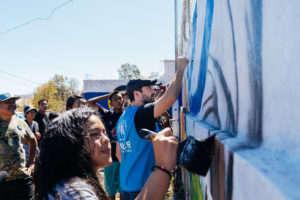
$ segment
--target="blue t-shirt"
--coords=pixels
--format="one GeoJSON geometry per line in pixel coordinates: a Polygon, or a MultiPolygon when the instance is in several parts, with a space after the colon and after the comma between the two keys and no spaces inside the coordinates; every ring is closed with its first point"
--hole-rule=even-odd
{"type": "Polygon", "coordinates": [[[151,167],[155,164],[155,160],[153,148],[152,143],[140,137],[137,132],[134,120],[137,111],[140,107],[128,107],[119,119],[117,125],[117,136],[122,155],[121,163],[120,168],[120,181],[122,190],[127,192],[140,191],[143,187],[151,173],[151,167]]]}

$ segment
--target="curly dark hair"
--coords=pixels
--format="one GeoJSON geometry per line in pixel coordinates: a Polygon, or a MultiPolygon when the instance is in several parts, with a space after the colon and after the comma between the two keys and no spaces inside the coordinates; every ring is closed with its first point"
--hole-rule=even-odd
{"type": "Polygon", "coordinates": [[[37,200],[48,198],[48,193],[52,194],[55,198],[59,199],[54,190],[54,186],[61,181],[68,182],[78,178],[84,181],[91,186],[99,199],[108,199],[105,192],[100,185],[97,176],[93,170],[92,167],[90,154],[84,148],[85,127],[86,123],[90,116],[94,115],[98,115],[95,111],[89,108],[78,108],[67,111],[60,115],[55,122],[53,122],[45,134],[41,144],[40,154],[38,159],[36,161],[36,166],[33,177],[35,185],[35,195],[37,200]]]}

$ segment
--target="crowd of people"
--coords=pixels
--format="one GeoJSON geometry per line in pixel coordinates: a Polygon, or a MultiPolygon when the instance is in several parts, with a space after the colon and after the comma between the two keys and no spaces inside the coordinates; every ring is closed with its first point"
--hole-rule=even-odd
{"type": "Polygon", "coordinates": [[[66,102],[66,111],[62,113],[48,112],[47,99],[39,100],[37,109],[30,105],[24,107],[24,120],[15,115],[16,101],[21,97],[13,96],[8,93],[0,94],[0,198],[9,200],[46,199],[116,199],[117,192],[122,200],[145,199],[162,199],[169,186],[172,171],[176,163],[178,141],[173,135],[170,127],[168,110],[174,103],[179,95],[181,89],[183,73],[189,61],[181,56],[177,61],[177,71],[168,88],[158,86],[157,80],[139,78],[130,80],[127,85],[118,87],[106,95],[101,96],[86,100],[82,95],[71,95],[66,102]],[[152,143],[139,136],[140,129],[148,129],[157,133],[152,143]],[[104,181],[105,189],[101,187],[97,174],[104,167],[104,181]],[[109,110],[97,102],[107,99],[109,103],[109,110]]]}

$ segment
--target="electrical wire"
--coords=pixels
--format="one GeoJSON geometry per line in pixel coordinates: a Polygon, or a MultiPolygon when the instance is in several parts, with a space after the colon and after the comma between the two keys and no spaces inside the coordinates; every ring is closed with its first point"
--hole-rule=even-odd
{"type": "Polygon", "coordinates": [[[51,11],[48,17],[38,17],[30,20],[22,24],[16,26],[12,28],[6,30],[2,32],[0,32],[0,35],[4,35],[8,33],[16,30],[32,23],[38,21],[46,21],[51,19],[56,11],[61,8],[70,3],[74,1],[75,0],[70,0],[58,6],[51,10],[51,11]]]}
{"type": "MultiPolygon", "coordinates": [[[[25,82],[21,80],[16,80],[10,77],[6,77],[5,75],[0,74],[1,80],[2,78],[7,80],[11,82],[20,84],[22,86],[26,86],[31,88],[32,87],[34,86],[32,85],[27,82],[25,82]]],[[[4,87],[0,88],[3,89],[3,88],[4,87]]]]}
{"type": "Polygon", "coordinates": [[[41,83],[27,79],[17,75],[7,72],[6,72],[2,70],[0,70],[0,73],[2,73],[15,78],[25,81],[34,85],[41,85],[41,83]]]}

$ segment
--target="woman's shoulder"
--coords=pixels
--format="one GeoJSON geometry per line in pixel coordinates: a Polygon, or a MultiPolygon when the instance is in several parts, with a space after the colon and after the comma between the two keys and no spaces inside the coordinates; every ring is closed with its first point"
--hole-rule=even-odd
{"type": "MultiPolygon", "coordinates": [[[[78,179],[72,179],[72,180],[65,182],[66,181],[62,181],[57,184],[56,184],[54,189],[55,193],[59,198],[60,199],[73,200],[96,200],[98,199],[96,195],[90,186],[84,180],[78,179]]],[[[51,199],[55,199],[53,195],[49,193],[48,198],[51,199]]]]}

